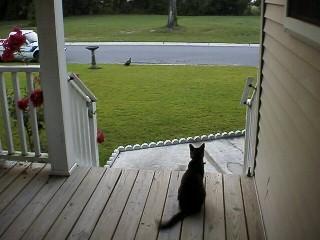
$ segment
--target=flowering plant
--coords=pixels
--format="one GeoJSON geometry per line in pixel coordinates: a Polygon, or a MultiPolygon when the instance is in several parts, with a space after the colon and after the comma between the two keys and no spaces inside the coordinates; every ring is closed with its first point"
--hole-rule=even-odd
{"type": "Polygon", "coordinates": [[[99,144],[103,143],[105,139],[105,135],[103,131],[101,129],[97,129],[97,141],[99,144]]]}
{"type": "Polygon", "coordinates": [[[17,105],[20,110],[26,111],[28,107],[29,103],[29,98],[27,97],[25,97],[17,101],[17,105]]]}
{"type": "Polygon", "coordinates": [[[14,59],[14,53],[16,52],[20,52],[20,47],[25,43],[26,39],[27,38],[23,35],[21,30],[17,27],[16,26],[13,30],[14,34],[10,34],[10,36],[6,39],[3,42],[3,46],[4,50],[1,57],[2,61],[6,62],[11,61],[14,59]]]}
{"type": "MultiPolygon", "coordinates": [[[[28,116],[31,104],[37,108],[37,115],[38,129],[40,133],[44,128],[44,124],[43,101],[43,95],[42,91],[40,87],[40,80],[38,76],[34,76],[34,85],[35,89],[29,96],[26,89],[24,88],[21,89],[22,93],[22,97],[16,101],[15,101],[13,93],[8,94],[9,110],[11,116],[14,120],[15,123],[17,119],[16,107],[22,111],[25,130],[28,138],[29,145],[33,150],[34,143],[33,145],[31,123],[28,116]]],[[[46,150],[46,146],[42,144],[42,150],[46,150]]]]}
{"type": "Polygon", "coordinates": [[[41,89],[39,88],[37,89],[36,89],[32,92],[30,96],[30,100],[36,108],[37,107],[38,107],[42,105],[43,101],[43,93],[41,89]]]}

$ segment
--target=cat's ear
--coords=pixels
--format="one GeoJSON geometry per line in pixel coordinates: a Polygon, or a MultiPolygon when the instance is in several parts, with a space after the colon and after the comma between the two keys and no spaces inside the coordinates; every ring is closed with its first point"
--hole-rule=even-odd
{"type": "Polygon", "coordinates": [[[201,143],[203,144],[200,146],[201,151],[202,149],[203,151],[205,147],[205,143],[201,143]]]}
{"type": "Polygon", "coordinates": [[[189,147],[192,152],[194,150],[194,146],[191,144],[189,144],[189,147]]]}

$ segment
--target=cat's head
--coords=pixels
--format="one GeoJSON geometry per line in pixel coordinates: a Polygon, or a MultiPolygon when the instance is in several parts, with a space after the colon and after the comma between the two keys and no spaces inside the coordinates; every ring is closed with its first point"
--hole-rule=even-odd
{"type": "Polygon", "coordinates": [[[204,151],[205,145],[204,143],[199,147],[197,148],[195,147],[191,144],[189,144],[190,151],[190,155],[191,159],[200,159],[202,160],[204,156],[204,151]]]}

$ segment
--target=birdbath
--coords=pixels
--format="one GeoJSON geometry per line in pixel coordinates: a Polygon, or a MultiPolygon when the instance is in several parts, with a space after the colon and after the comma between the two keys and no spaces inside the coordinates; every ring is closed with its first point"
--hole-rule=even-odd
{"type": "Polygon", "coordinates": [[[95,50],[99,48],[99,46],[89,46],[85,48],[91,51],[91,67],[90,65],[89,69],[98,69],[101,68],[96,65],[95,55],[94,51],[95,53],[95,50]]]}

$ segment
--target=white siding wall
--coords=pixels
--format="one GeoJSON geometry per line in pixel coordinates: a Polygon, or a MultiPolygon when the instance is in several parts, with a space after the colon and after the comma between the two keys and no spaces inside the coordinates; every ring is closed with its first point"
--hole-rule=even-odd
{"type": "Polygon", "coordinates": [[[320,49],[314,48],[288,34],[284,28],[283,23],[285,15],[285,0],[266,0],[265,10],[263,68],[259,129],[257,155],[256,182],[268,239],[320,239],[320,49]]]}

